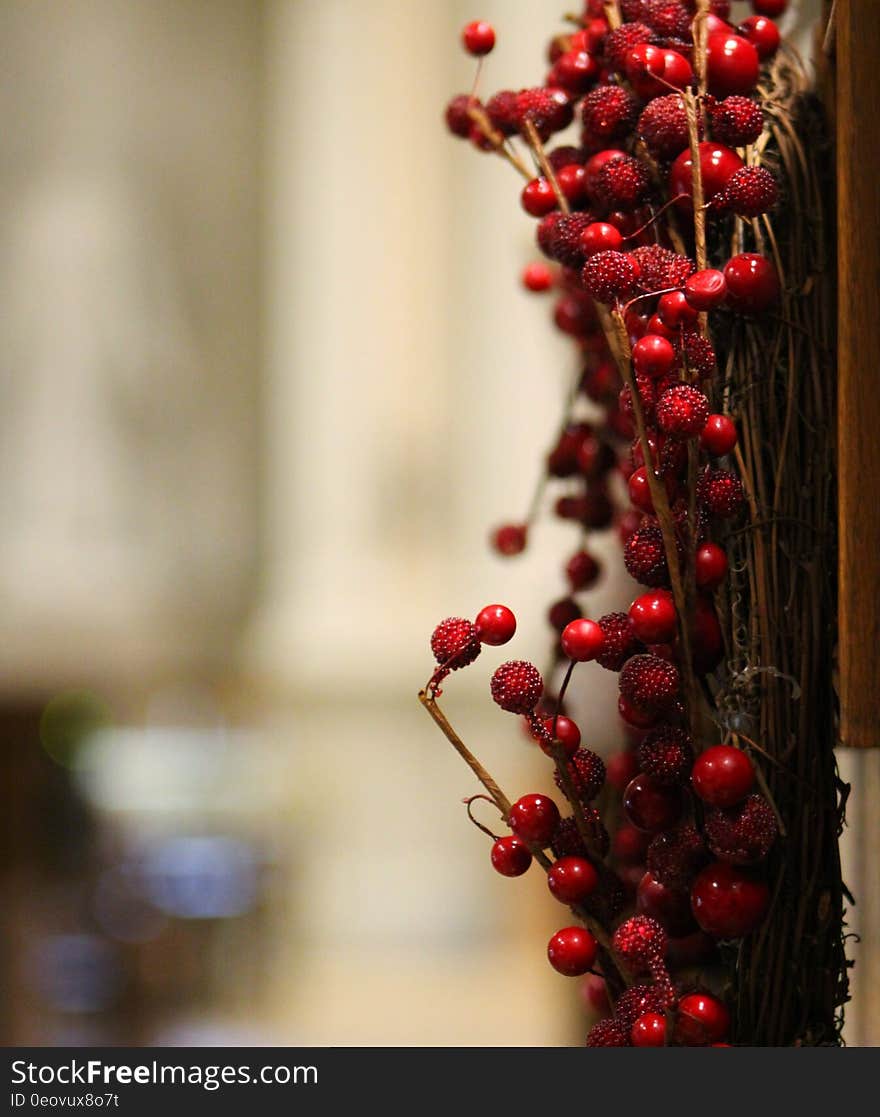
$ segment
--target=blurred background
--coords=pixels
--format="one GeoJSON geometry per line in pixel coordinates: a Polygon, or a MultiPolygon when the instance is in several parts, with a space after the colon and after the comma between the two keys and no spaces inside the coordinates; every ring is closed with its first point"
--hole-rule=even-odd
{"type": "MultiPolygon", "coordinates": [[[[512,171],[448,137],[440,117],[448,98],[469,88],[473,69],[458,45],[458,28],[474,16],[494,21],[500,41],[488,64],[487,88],[517,87],[544,76],[544,43],[561,24],[559,0],[445,0],[2,0],[0,95],[0,866],[3,876],[0,1039],[4,1044],[582,1044],[587,1024],[579,989],[547,967],[543,944],[559,922],[541,878],[506,881],[489,870],[487,840],[466,822],[461,799],[478,788],[415,701],[432,665],[427,639],[437,621],[501,599],[520,617],[515,653],[542,661],[547,646],[544,607],[563,590],[561,563],[573,544],[566,527],[549,523],[519,562],[501,563],[484,546],[489,525],[523,514],[573,366],[568,344],[548,326],[549,305],[521,291],[517,276],[534,251],[512,171]]],[[[450,682],[445,707],[462,734],[513,795],[547,784],[546,770],[516,724],[485,700],[487,675],[508,651],[488,649],[475,669],[450,682]]],[[[845,755],[846,773],[857,782],[847,852],[852,887],[863,896],[857,928],[874,927],[860,805],[880,792],[877,764],[845,755]]],[[[596,670],[576,700],[589,744],[606,754],[619,741],[613,675],[596,670]]],[[[588,605],[595,614],[628,604],[630,587],[619,577],[603,579],[588,605]]],[[[849,1042],[870,1042],[870,1014],[857,986],[849,1042]]],[[[596,552],[613,555],[612,532],[596,552]]]]}

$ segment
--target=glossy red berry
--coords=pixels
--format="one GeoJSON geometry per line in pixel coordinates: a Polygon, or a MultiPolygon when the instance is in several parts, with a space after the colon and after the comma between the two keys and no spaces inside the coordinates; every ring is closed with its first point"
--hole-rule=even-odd
{"type": "Polygon", "coordinates": [[[754,767],[750,758],[744,751],[728,745],[716,745],[705,750],[697,758],[692,769],[691,780],[693,790],[703,802],[715,807],[730,807],[741,801],[752,789],[755,779],[754,767]]]}
{"type": "Polygon", "coordinates": [[[616,251],[620,249],[623,243],[623,237],[616,227],[607,222],[593,222],[584,229],[580,236],[580,245],[586,257],[590,257],[598,252],[611,250],[616,251]]]}
{"type": "Polygon", "coordinates": [[[653,498],[651,494],[647,468],[642,466],[633,471],[627,482],[629,495],[632,504],[642,512],[650,514],[654,512],[653,498]]]}
{"type": "Polygon", "coordinates": [[[578,926],[571,926],[562,929],[552,936],[548,944],[548,959],[555,970],[565,976],[580,976],[588,972],[594,964],[598,949],[598,943],[592,934],[585,928],[578,926]]]}
{"type": "Polygon", "coordinates": [[[705,868],[696,878],[691,889],[691,905],[697,923],[705,932],[718,938],[738,938],[749,934],[757,928],[764,918],[769,907],[770,893],[766,883],[731,865],[716,861],[705,868]]]}
{"type": "MultiPolygon", "coordinates": [[[[699,144],[699,151],[704,199],[708,203],[725,189],[734,173],[744,165],[735,151],[719,143],[705,141],[699,144]]],[[[670,190],[673,197],[683,194],[676,204],[685,212],[692,210],[692,161],[689,149],[685,149],[674,161],[670,170],[670,190]]]]}
{"type": "Polygon", "coordinates": [[[694,273],[685,280],[684,292],[687,302],[697,311],[710,311],[721,305],[725,298],[727,291],[727,284],[722,272],[714,269],[704,269],[694,273]]]}
{"type": "Polygon", "coordinates": [[[475,622],[481,643],[493,646],[500,646],[507,643],[513,636],[516,630],[516,618],[512,611],[505,606],[496,604],[484,607],[477,616],[475,622]]]}
{"type": "Polygon", "coordinates": [[[666,292],[658,301],[658,314],[666,326],[672,330],[676,330],[682,327],[695,325],[698,317],[698,312],[687,300],[683,291],[666,292]]]}
{"type": "Polygon", "coordinates": [[[708,419],[700,435],[701,446],[714,456],[719,457],[731,452],[737,443],[737,433],[735,424],[730,417],[722,414],[711,414],[708,419]]]}
{"type": "Polygon", "coordinates": [[[779,279],[773,263],[763,255],[752,253],[742,253],[731,258],[723,269],[728,288],[727,303],[734,309],[747,314],[760,312],[770,306],[778,300],[780,292],[779,279]]]}
{"type": "Polygon", "coordinates": [[[775,22],[763,15],[754,15],[744,19],[737,29],[738,33],[752,43],[762,61],[771,58],[777,51],[781,42],[781,37],[775,22]]]}
{"type": "Polygon", "coordinates": [[[605,645],[605,635],[599,624],[586,618],[579,618],[569,623],[563,631],[561,638],[562,651],[571,659],[580,662],[584,662],[596,659],[602,652],[605,645]]]}
{"type": "Polygon", "coordinates": [[[671,886],[662,883],[648,870],[639,881],[636,891],[636,911],[659,922],[669,935],[677,938],[688,934],[696,930],[696,924],[691,910],[689,890],[682,886],[671,886]]]}
{"type": "Polygon", "coordinates": [[[637,1019],[631,1028],[631,1039],[633,1047],[661,1047],[666,1045],[666,1020],[664,1016],[658,1013],[646,1013],[637,1019]]]}
{"type": "Polygon", "coordinates": [[[553,287],[553,274],[548,266],[542,262],[536,261],[527,265],[522,272],[522,282],[524,287],[531,292],[541,293],[546,291],[553,287]]]}
{"type": "Polygon", "coordinates": [[[662,77],[664,82],[663,91],[671,85],[679,89],[685,89],[692,81],[694,77],[693,69],[684,55],[674,50],[664,49],[664,69],[662,77]]]}
{"type": "Polygon", "coordinates": [[[646,334],[637,341],[632,350],[633,365],[637,375],[644,376],[651,379],[659,379],[668,375],[672,370],[676,361],[675,349],[669,340],[654,334],[646,334]]]}
{"type": "Polygon", "coordinates": [[[592,864],[584,858],[573,856],[559,858],[550,868],[547,875],[547,881],[550,892],[559,901],[568,904],[579,904],[589,897],[598,887],[599,877],[592,864]]]}
{"type": "Polygon", "coordinates": [[[509,835],[497,839],[494,843],[491,850],[491,863],[496,872],[505,877],[517,877],[523,875],[528,869],[532,862],[532,856],[525,842],[515,835],[509,835]]]}
{"type": "Polygon", "coordinates": [[[463,29],[461,34],[462,42],[466,51],[475,56],[483,56],[491,52],[495,44],[496,38],[494,28],[486,21],[479,20],[468,23],[463,29]]]}
{"type": "Polygon", "coordinates": [[[638,772],[636,757],[633,751],[623,751],[612,754],[608,759],[606,765],[606,779],[609,785],[621,793],[638,772]]]}
{"type": "Polygon", "coordinates": [[[681,997],[677,1005],[675,1036],[677,1043],[687,1046],[701,1046],[714,1045],[727,1037],[730,1025],[730,1015],[724,1004],[717,998],[708,993],[696,992],[681,997]]]}
{"type": "Polygon", "coordinates": [[[646,644],[661,644],[670,643],[674,640],[677,630],[677,615],[671,591],[663,589],[656,589],[641,595],[630,606],[629,615],[636,636],[646,644]]]}
{"type": "Polygon", "coordinates": [[[649,43],[639,43],[628,51],[625,60],[625,71],[630,83],[638,96],[644,100],[666,92],[667,87],[656,79],[664,76],[666,61],[662,48],[649,43]]]}
{"type": "Polygon", "coordinates": [[[677,822],[682,810],[682,796],[677,786],[660,783],[656,778],[640,772],[630,782],[624,792],[623,799],[624,812],[631,823],[639,829],[649,833],[657,833],[669,829],[677,822]]]}
{"type": "Polygon", "coordinates": [[[543,680],[540,673],[534,665],[525,661],[518,660],[505,663],[497,668],[490,682],[490,689],[494,701],[508,712],[520,714],[530,714],[537,704],[543,691],[543,680]]]}
{"type": "Polygon", "coordinates": [[[556,195],[549,180],[541,176],[526,183],[521,193],[521,203],[524,210],[532,216],[542,217],[547,215],[558,206],[556,195]]]}
{"type": "Polygon", "coordinates": [[[751,42],[735,34],[722,32],[709,35],[707,45],[706,72],[709,91],[718,98],[733,94],[749,94],[757,85],[760,69],[760,62],[757,51],[751,42]]]}
{"type": "Polygon", "coordinates": [[[565,197],[570,203],[575,204],[581,201],[585,196],[586,171],[583,165],[577,164],[568,164],[560,168],[556,173],[557,184],[565,197]]]}
{"type": "Polygon", "coordinates": [[[696,581],[699,588],[711,590],[720,586],[727,576],[729,566],[726,553],[721,547],[713,543],[705,543],[698,547],[695,558],[695,571],[696,581]]]}
{"type": "Polygon", "coordinates": [[[508,557],[522,553],[527,545],[527,524],[504,524],[494,530],[491,540],[493,549],[502,556],[508,557]]]}
{"type": "Polygon", "coordinates": [[[538,793],[532,793],[521,797],[511,807],[508,823],[516,836],[541,848],[548,847],[560,821],[559,811],[554,801],[546,795],[538,793]]]}
{"type": "Polygon", "coordinates": [[[559,86],[571,94],[576,96],[588,91],[597,77],[599,70],[598,64],[592,55],[586,50],[574,48],[560,55],[554,64],[552,72],[553,78],[552,84],[559,86]]]}
{"type": "MultiPolygon", "coordinates": [[[[551,741],[559,745],[566,756],[570,758],[577,752],[581,741],[580,731],[576,723],[571,719],[563,715],[557,715],[543,720],[543,727],[551,741]]],[[[552,755],[552,746],[546,739],[540,738],[541,749],[548,755],[552,755]]]]}

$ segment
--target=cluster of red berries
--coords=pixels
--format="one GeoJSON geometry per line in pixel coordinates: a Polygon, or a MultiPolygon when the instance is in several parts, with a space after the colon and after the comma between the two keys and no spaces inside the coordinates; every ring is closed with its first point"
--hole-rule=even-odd
{"type": "MultiPolygon", "coordinates": [[[[528,146],[537,168],[519,195],[522,209],[537,221],[536,240],[545,259],[529,263],[521,277],[531,293],[556,292],[553,321],[576,344],[580,365],[578,387],[545,460],[541,484],[561,485],[553,511],[580,530],[579,546],[564,562],[566,593],[548,608],[555,657],[545,676],[529,661],[502,663],[491,676],[490,695],[501,708],[525,719],[528,733],[553,762],[555,786],[568,804],[568,814],[543,791],[523,795],[505,812],[510,834],[494,839],[490,862],[502,876],[522,876],[536,858],[546,867],[549,891],[584,923],[561,928],[547,945],[550,965],[566,976],[589,975],[589,988],[610,1007],[601,967],[614,964],[636,979],[589,1034],[587,1046],[725,1045],[731,1022],[724,1004],[710,992],[676,987],[675,968],[717,959],[716,942],[751,934],[766,916],[771,896],[758,868],[778,837],[775,810],[755,788],[751,755],[729,743],[702,748],[688,684],[718,670],[725,648],[713,596],[729,574],[724,533],[746,511],[746,492],[733,464],[738,438],[736,419],[719,407],[718,362],[708,322],[765,312],[782,296],[776,265],[761,251],[725,252],[735,224],[744,243],[750,224],[779,204],[780,184],[755,153],[766,122],[756,91],[763,65],[773,58],[781,40],[771,17],[781,15],[785,0],[753,0],[753,15],[732,27],[728,0],[712,0],[706,16],[705,88],[696,80],[695,0],[620,0],[617,27],[602,0],[586,0],[579,29],[550,41],[545,84],[479,99],[476,92],[454,98],[445,110],[449,131],[524,168],[516,144],[528,146]],[[605,762],[584,743],[562,700],[575,663],[592,662],[618,674],[619,712],[632,746],[605,762]],[[584,595],[603,574],[583,535],[617,525],[627,573],[645,588],[627,610],[588,619],[584,595]],[[601,812],[617,798],[620,821],[612,838],[601,812]],[[609,936],[614,951],[604,954],[590,928],[595,919],[609,936]],[[694,150],[698,162],[704,222],[696,222],[694,150]],[[566,681],[555,695],[544,684],[567,661],[566,681]],[[549,140],[572,125],[578,134],[547,148],[549,140]],[[706,228],[706,244],[697,244],[697,224],[706,228]]],[[[497,605],[484,608],[473,622],[453,617],[439,624],[430,641],[438,666],[428,688],[436,696],[446,675],[475,661],[483,644],[504,645],[516,630],[511,611],[497,605]]],[[[491,541],[498,555],[515,556],[527,548],[531,516],[496,528],[491,541]]],[[[476,21],[461,33],[466,51],[482,59],[495,45],[494,29],[476,21]]]]}

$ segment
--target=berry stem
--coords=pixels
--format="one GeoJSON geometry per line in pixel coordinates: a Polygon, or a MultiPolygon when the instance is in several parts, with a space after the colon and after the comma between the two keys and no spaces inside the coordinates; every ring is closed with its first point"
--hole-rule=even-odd
{"type": "Polygon", "coordinates": [[[705,270],[707,261],[704,196],[699,146],[698,109],[697,101],[692,90],[685,90],[684,99],[689,137],[689,145],[692,165],[691,172],[694,220],[695,253],[698,270],[705,270]]]}
{"type": "Polygon", "coordinates": [[[494,841],[498,840],[499,836],[493,833],[488,827],[481,823],[472,813],[472,803],[476,800],[487,801],[497,806],[492,799],[480,793],[464,798],[463,802],[466,806],[466,809],[469,820],[480,830],[487,835],[494,841]]]}
{"type": "MultiPolygon", "coordinates": [[[[629,341],[625,323],[619,311],[614,311],[611,316],[613,341],[612,350],[625,383],[630,389],[634,417],[645,466],[649,489],[663,540],[672,591],[678,617],[678,627],[681,651],[680,665],[685,687],[686,709],[692,735],[696,740],[697,706],[698,694],[692,661],[690,631],[687,608],[687,598],[678,551],[674,523],[665,486],[655,471],[653,457],[648,440],[646,422],[629,355],[629,341]]],[[[606,318],[609,313],[603,308],[606,318]]]]}
{"type": "Polygon", "coordinates": [[[611,30],[615,30],[621,26],[622,21],[617,0],[607,0],[604,6],[605,17],[611,30]]]}
{"type": "Polygon", "coordinates": [[[420,690],[418,699],[462,758],[472,770],[506,821],[509,815],[511,804],[494,779],[470,751],[455,731],[433,697],[424,690],[420,690]]]}
{"type": "Polygon", "coordinates": [[[533,121],[526,117],[523,127],[528,144],[545,178],[549,181],[557,200],[561,212],[566,215],[571,213],[568,201],[560,188],[552,166],[549,161],[533,121]]]}
{"type": "Polygon", "coordinates": [[[707,17],[710,11],[710,0],[697,0],[697,10],[692,23],[692,35],[694,46],[694,70],[698,80],[698,91],[701,98],[705,96],[706,90],[706,58],[707,36],[707,17]]]}
{"type": "Polygon", "coordinates": [[[532,181],[533,175],[519,157],[506,146],[504,136],[493,128],[485,111],[477,105],[471,105],[467,111],[467,115],[491,144],[497,153],[508,161],[526,181],[532,181]]]}

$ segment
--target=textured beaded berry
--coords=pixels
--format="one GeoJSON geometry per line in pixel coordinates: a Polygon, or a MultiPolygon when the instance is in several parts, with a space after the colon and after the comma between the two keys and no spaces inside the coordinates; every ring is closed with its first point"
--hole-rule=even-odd
{"type": "Polygon", "coordinates": [[[650,185],[650,177],[647,167],[640,161],[634,157],[626,155],[621,158],[606,162],[602,167],[596,177],[593,195],[600,203],[610,209],[619,209],[627,212],[635,208],[647,195],[650,185]]]}
{"type": "Polygon", "coordinates": [[[669,1001],[668,995],[659,986],[637,983],[622,992],[615,1005],[614,1018],[618,1025],[629,1033],[636,1019],[648,1012],[664,1013],[669,1001]]]}
{"type": "Polygon", "coordinates": [[[520,798],[511,806],[508,823],[516,836],[528,843],[532,843],[541,848],[548,846],[553,838],[560,821],[558,808],[553,800],[547,796],[539,793],[530,793],[520,798]]]}
{"type": "Polygon", "coordinates": [[[533,711],[543,692],[543,680],[539,671],[534,665],[526,661],[517,660],[505,663],[497,668],[492,677],[490,687],[493,699],[502,709],[519,714],[528,714],[533,711]]]}
{"type": "Polygon", "coordinates": [[[662,926],[655,920],[643,915],[635,915],[624,922],[615,932],[612,939],[612,947],[627,969],[634,973],[644,971],[662,959],[667,945],[667,936],[662,926]]]}
{"type": "Polygon", "coordinates": [[[682,729],[667,725],[651,730],[638,747],[637,754],[640,769],[663,784],[683,784],[689,775],[693,761],[693,751],[691,737],[682,729]]]}
{"type": "Polygon", "coordinates": [[[647,868],[658,881],[670,887],[681,887],[689,884],[710,859],[709,852],[701,836],[692,824],[686,823],[675,829],[656,834],[649,844],[646,855],[647,868]]]}
{"type": "Polygon", "coordinates": [[[496,872],[505,877],[517,877],[523,875],[528,869],[532,862],[532,856],[526,843],[520,838],[514,835],[509,835],[497,839],[494,843],[491,850],[491,863],[496,872]]]}
{"type": "Polygon", "coordinates": [[[676,94],[669,94],[650,101],[643,111],[637,123],[637,133],[644,142],[650,153],[657,159],[665,161],[675,159],[688,145],[688,131],[687,118],[683,98],[676,94]]]}
{"type": "Polygon", "coordinates": [[[657,423],[661,430],[672,438],[685,439],[696,437],[703,430],[709,414],[709,402],[707,396],[699,389],[689,384],[677,384],[667,389],[659,398],[656,407],[656,415],[657,423]]]}
{"type": "Polygon", "coordinates": [[[604,143],[625,138],[633,130],[638,114],[637,103],[631,94],[621,86],[611,85],[602,85],[592,90],[585,96],[581,105],[581,117],[585,128],[591,139],[604,143]]]}
{"type": "Polygon", "coordinates": [[[711,851],[719,860],[735,865],[746,865],[755,863],[766,857],[777,837],[778,829],[775,816],[768,802],[760,794],[749,794],[743,802],[728,808],[715,808],[706,812],[704,828],[707,842],[711,851]]]}
{"type": "Polygon", "coordinates": [[[603,648],[596,658],[600,666],[615,672],[619,671],[628,658],[641,650],[641,644],[635,634],[631,619],[627,613],[617,612],[604,615],[597,621],[604,638],[603,648]]]}
{"type": "Polygon", "coordinates": [[[756,217],[771,210],[778,200],[778,186],[774,177],[770,171],[760,166],[746,166],[735,172],[719,199],[722,205],[741,217],[748,218],[756,217]]]}
{"type": "Polygon", "coordinates": [[[627,1047],[631,1045],[628,1037],[613,1019],[603,1019],[594,1024],[587,1035],[586,1042],[586,1047],[627,1047]]]}
{"type": "Polygon", "coordinates": [[[550,964],[556,971],[565,976],[580,976],[588,972],[595,962],[598,946],[596,939],[587,929],[579,926],[571,926],[562,929],[552,936],[548,944],[547,953],[550,964]]]}
{"type": "Polygon", "coordinates": [[[584,288],[591,297],[602,303],[611,304],[623,296],[632,291],[639,274],[639,268],[627,254],[611,250],[605,250],[597,253],[590,257],[583,266],[582,277],[584,288]]]}
{"type": "Polygon", "coordinates": [[[653,654],[641,654],[629,658],[621,670],[619,678],[620,693],[630,702],[643,709],[660,711],[669,708],[677,699],[680,688],[680,676],[677,666],[653,654]]]}
{"type": "Polygon", "coordinates": [[[584,590],[595,584],[601,574],[601,569],[596,559],[587,551],[577,551],[568,561],[565,568],[566,576],[570,587],[573,592],[584,590]]]}
{"type": "MultiPolygon", "coordinates": [[[[582,747],[577,750],[566,766],[568,776],[580,802],[585,803],[595,798],[601,790],[605,780],[605,765],[601,758],[589,749],[582,747]]],[[[554,775],[554,780],[559,790],[564,790],[564,783],[558,770],[554,775]]]]}
{"type": "Polygon", "coordinates": [[[748,97],[733,95],[709,106],[709,117],[714,138],[719,142],[730,147],[744,147],[755,142],[763,131],[763,112],[759,103],[748,97]]]}
{"type": "Polygon", "coordinates": [[[436,627],[431,637],[431,648],[437,662],[452,671],[465,667],[476,659],[481,650],[478,630],[475,625],[463,618],[447,618],[436,627]]]}
{"type": "Polygon", "coordinates": [[[710,514],[722,519],[732,518],[740,512],[745,502],[745,495],[742,483],[739,477],[731,471],[718,469],[707,469],[698,484],[698,497],[710,514]]]}
{"type": "Polygon", "coordinates": [[[636,263],[639,271],[638,283],[642,290],[648,292],[655,292],[682,285],[687,277],[695,270],[696,266],[691,258],[656,244],[636,247],[630,254],[630,259],[636,263]]]}
{"type": "Polygon", "coordinates": [[[665,586],[668,582],[668,570],[662,533],[656,523],[645,521],[631,534],[624,547],[624,562],[627,570],[634,579],[644,585],[654,587],[665,586]]]}

